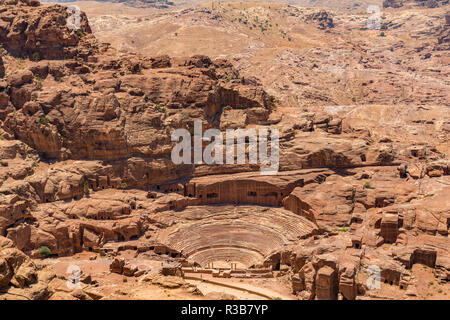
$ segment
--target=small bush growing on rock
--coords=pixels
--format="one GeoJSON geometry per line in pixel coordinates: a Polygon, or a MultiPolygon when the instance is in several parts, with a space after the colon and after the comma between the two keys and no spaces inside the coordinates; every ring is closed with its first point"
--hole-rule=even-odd
{"type": "Polygon", "coordinates": [[[41,116],[40,119],[40,123],[44,125],[48,125],[50,122],[50,120],[44,116],[41,116]]]}
{"type": "Polygon", "coordinates": [[[319,176],[317,179],[318,183],[321,184],[325,182],[326,181],[326,177],[324,176],[319,176]]]}
{"type": "Polygon", "coordinates": [[[158,104],[158,105],[155,106],[156,109],[160,112],[165,114],[166,112],[165,106],[164,108],[163,106],[158,104]]]}
{"type": "Polygon", "coordinates": [[[82,30],[80,29],[79,28],[76,32],[77,36],[81,38],[82,36],[83,38],[84,34],[82,30]]]}
{"type": "Polygon", "coordinates": [[[37,75],[35,78],[34,82],[38,90],[39,88],[39,90],[42,89],[43,85],[43,78],[41,76],[37,75]]]}
{"type": "Polygon", "coordinates": [[[123,283],[127,283],[128,279],[127,278],[123,278],[123,283]]]}
{"type": "Polygon", "coordinates": [[[43,85],[42,86],[42,81],[38,81],[40,80],[36,81],[36,86],[38,89],[42,89],[43,85]]]}
{"type": "Polygon", "coordinates": [[[39,52],[34,52],[36,53],[33,53],[32,57],[34,61],[39,61],[41,60],[41,56],[39,52]]]}
{"type": "Polygon", "coordinates": [[[268,97],[270,98],[269,99],[272,103],[273,104],[279,103],[279,99],[276,97],[272,95],[268,97]]]}
{"type": "Polygon", "coordinates": [[[42,256],[47,257],[51,255],[52,254],[50,249],[46,246],[41,246],[39,249],[39,254],[42,256]]]}
{"type": "Polygon", "coordinates": [[[88,193],[89,191],[89,186],[88,181],[84,181],[83,186],[84,193],[88,193]]]}
{"type": "Polygon", "coordinates": [[[369,183],[368,181],[364,183],[364,188],[369,189],[371,189],[372,188],[370,182],[369,183]]]}

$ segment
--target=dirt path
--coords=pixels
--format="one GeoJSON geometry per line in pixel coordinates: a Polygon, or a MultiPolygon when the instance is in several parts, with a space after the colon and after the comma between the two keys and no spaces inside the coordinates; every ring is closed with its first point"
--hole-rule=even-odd
{"type": "Polygon", "coordinates": [[[190,276],[184,280],[187,282],[196,285],[199,290],[205,295],[211,292],[217,292],[234,295],[239,299],[246,300],[266,300],[273,299],[292,300],[292,297],[272,290],[244,283],[236,283],[229,280],[231,279],[221,279],[213,278],[208,275],[203,275],[203,279],[196,276],[190,276]]]}

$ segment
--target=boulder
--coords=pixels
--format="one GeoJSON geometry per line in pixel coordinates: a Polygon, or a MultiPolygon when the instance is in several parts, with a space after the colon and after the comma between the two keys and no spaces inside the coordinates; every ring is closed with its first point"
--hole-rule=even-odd
{"type": "Polygon", "coordinates": [[[123,270],[125,265],[125,259],[123,258],[115,258],[111,264],[110,265],[110,271],[113,273],[123,274],[123,270]]]}
{"type": "Polygon", "coordinates": [[[3,245],[9,246],[8,241],[1,241],[3,242],[0,252],[0,286],[5,286],[9,284],[19,288],[23,288],[26,285],[36,282],[37,278],[37,267],[31,259],[21,251],[14,247],[4,248],[3,245]]]}

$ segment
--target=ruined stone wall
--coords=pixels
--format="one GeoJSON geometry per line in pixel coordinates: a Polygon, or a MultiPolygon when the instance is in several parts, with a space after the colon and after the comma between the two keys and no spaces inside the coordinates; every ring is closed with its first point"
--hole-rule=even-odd
{"type": "Polygon", "coordinates": [[[305,217],[309,220],[315,222],[314,210],[311,207],[307,202],[302,201],[302,199],[297,195],[293,192],[283,200],[283,206],[285,209],[297,214],[305,217]]]}
{"type": "Polygon", "coordinates": [[[200,200],[201,204],[218,204],[222,203],[241,204],[255,204],[273,206],[281,206],[282,198],[284,195],[283,191],[278,187],[265,182],[250,180],[236,180],[230,181],[218,182],[210,185],[202,184],[197,185],[195,195],[200,200]]]}
{"type": "Polygon", "coordinates": [[[398,215],[396,214],[384,214],[380,225],[381,230],[381,234],[384,239],[385,243],[395,243],[397,239],[398,234],[399,224],[398,215]]]}
{"type": "Polygon", "coordinates": [[[434,268],[436,264],[436,261],[437,255],[436,251],[429,249],[416,249],[413,253],[411,258],[412,262],[412,264],[418,263],[423,264],[432,268],[434,268]]]}
{"type": "Polygon", "coordinates": [[[336,270],[328,266],[324,266],[317,272],[316,281],[316,295],[318,300],[336,300],[337,298],[338,279],[336,270]]]}

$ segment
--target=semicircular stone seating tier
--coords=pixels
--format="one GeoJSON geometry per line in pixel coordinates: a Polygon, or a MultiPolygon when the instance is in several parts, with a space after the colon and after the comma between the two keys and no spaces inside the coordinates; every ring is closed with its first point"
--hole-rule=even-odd
{"type": "Polygon", "coordinates": [[[181,212],[174,212],[170,214],[176,215],[179,219],[177,224],[164,230],[159,236],[159,241],[172,248],[181,252],[192,263],[196,262],[203,267],[212,262],[221,262],[225,261],[239,263],[247,267],[263,262],[265,257],[274,251],[292,243],[298,239],[308,237],[318,231],[314,223],[285,209],[256,206],[240,206],[222,205],[220,206],[201,206],[189,207],[181,212]]]}

